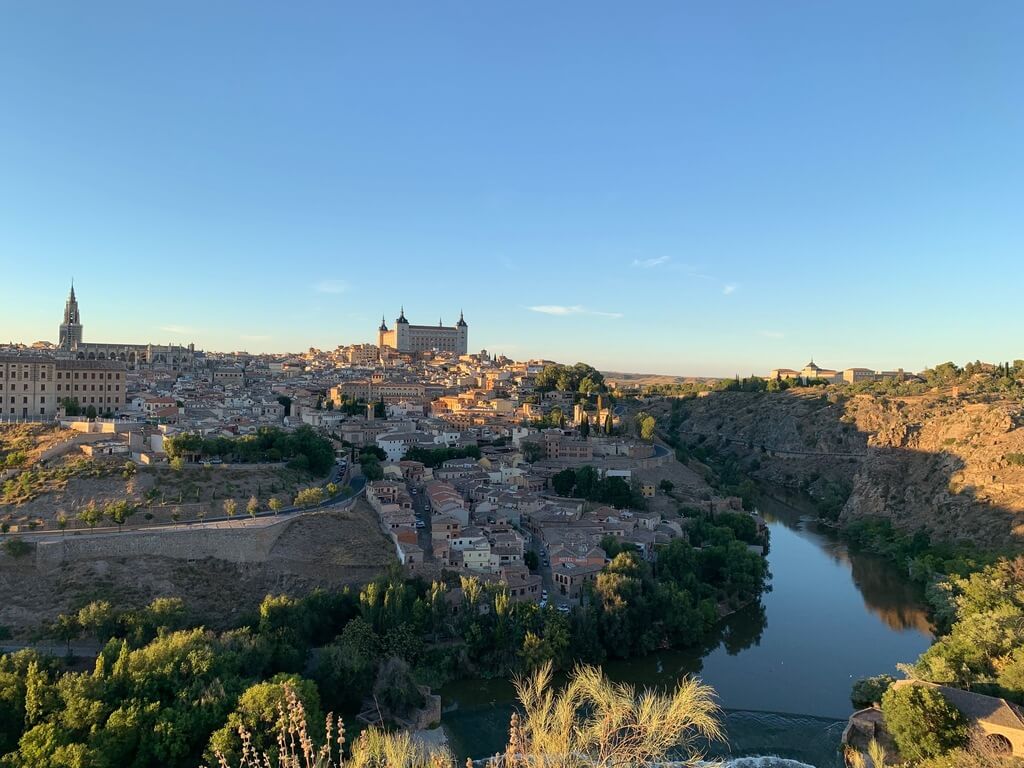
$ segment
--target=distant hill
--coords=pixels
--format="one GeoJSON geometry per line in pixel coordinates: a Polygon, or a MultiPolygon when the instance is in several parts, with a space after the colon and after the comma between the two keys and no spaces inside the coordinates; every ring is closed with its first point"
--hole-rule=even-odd
{"type": "Polygon", "coordinates": [[[716,381],[720,379],[711,377],[675,376],[654,374],[601,371],[608,384],[613,382],[619,385],[636,386],[666,385],[677,384],[686,384],[716,381]]]}

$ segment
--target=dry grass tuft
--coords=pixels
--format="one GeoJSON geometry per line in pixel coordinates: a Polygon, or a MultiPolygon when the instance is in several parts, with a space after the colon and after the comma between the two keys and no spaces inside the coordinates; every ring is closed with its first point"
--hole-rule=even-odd
{"type": "MultiPolygon", "coordinates": [[[[522,713],[513,715],[506,751],[488,761],[489,768],[618,768],[624,766],[650,766],[664,760],[670,752],[679,753],[674,759],[690,765],[702,757],[695,745],[698,740],[721,740],[723,736],[714,690],[698,681],[685,678],[670,695],[646,690],[638,694],[632,686],[610,682],[597,667],[578,666],[563,689],[554,690],[550,663],[526,677],[515,680],[522,713]]],[[[277,759],[254,750],[249,733],[240,728],[243,750],[240,764],[232,767],[222,755],[218,755],[219,768],[456,768],[448,750],[426,749],[416,744],[407,732],[392,733],[372,728],[362,733],[351,747],[349,758],[344,758],[345,741],[342,720],[327,716],[326,743],[316,747],[308,735],[304,706],[290,689],[286,705],[279,710],[277,759]]]]}

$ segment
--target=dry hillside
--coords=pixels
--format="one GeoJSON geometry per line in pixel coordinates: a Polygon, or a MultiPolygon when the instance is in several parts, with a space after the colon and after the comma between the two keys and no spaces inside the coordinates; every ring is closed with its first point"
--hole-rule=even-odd
{"type": "Polygon", "coordinates": [[[190,561],[165,557],[107,557],[79,560],[54,571],[36,570],[31,556],[16,558],[0,551],[0,591],[6,596],[0,607],[0,624],[20,638],[62,612],[76,609],[93,600],[106,599],[121,608],[140,607],[159,597],[182,597],[198,620],[212,627],[227,627],[248,611],[253,610],[267,593],[302,595],[317,587],[335,588],[366,583],[384,571],[395,560],[391,541],[381,533],[372,509],[362,502],[347,511],[300,516],[279,537],[266,563],[238,564],[211,558],[190,561]]]}
{"type": "MultiPolygon", "coordinates": [[[[885,516],[905,531],[924,529],[941,539],[963,539],[989,545],[1024,544],[1024,432],[1021,402],[992,395],[956,397],[950,391],[903,397],[864,394],[848,396],[835,389],[803,388],[777,393],[722,392],[684,402],[680,435],[688,444],[715,446],[742,456],[755,479],[806,489],[820,498],[841,496],[841,522],[865,516],[885,516]]],[[[652,408],[667,423],[669,404],[663,401],[652,408]]]]}

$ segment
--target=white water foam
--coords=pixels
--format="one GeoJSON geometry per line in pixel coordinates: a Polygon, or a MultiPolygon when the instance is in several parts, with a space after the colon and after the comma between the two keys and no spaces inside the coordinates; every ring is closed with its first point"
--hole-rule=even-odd
{"type": "Polygon", "coordinates": [[[748,757],[736,758],[724,763],[724,768],[816,768],[805,763],[789,759],[767,756],[758,756],[756,757],[748,757]]]}

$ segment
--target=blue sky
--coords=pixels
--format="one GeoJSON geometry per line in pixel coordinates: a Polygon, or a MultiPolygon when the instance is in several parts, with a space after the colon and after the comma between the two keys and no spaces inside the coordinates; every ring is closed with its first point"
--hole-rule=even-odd
{"type": "Polygon", "coordinates": [[[606,369],[706,375],[758,372],[815,358],[821,365],[920,368],[943,360],[1024,358],[1018,307],[1024,276],[1024,6],[1018,2],[593,2],[224,2],[6,3],[0,16],[0,339],[54,340],[69,282],[74,275],[88,341],[187,341],[207,349],[292,350],[374,340],[381,313],[391,322],[403,303],[412,322],[453,322],[464,308],[473,349],[592,363],[606,369]]]}

